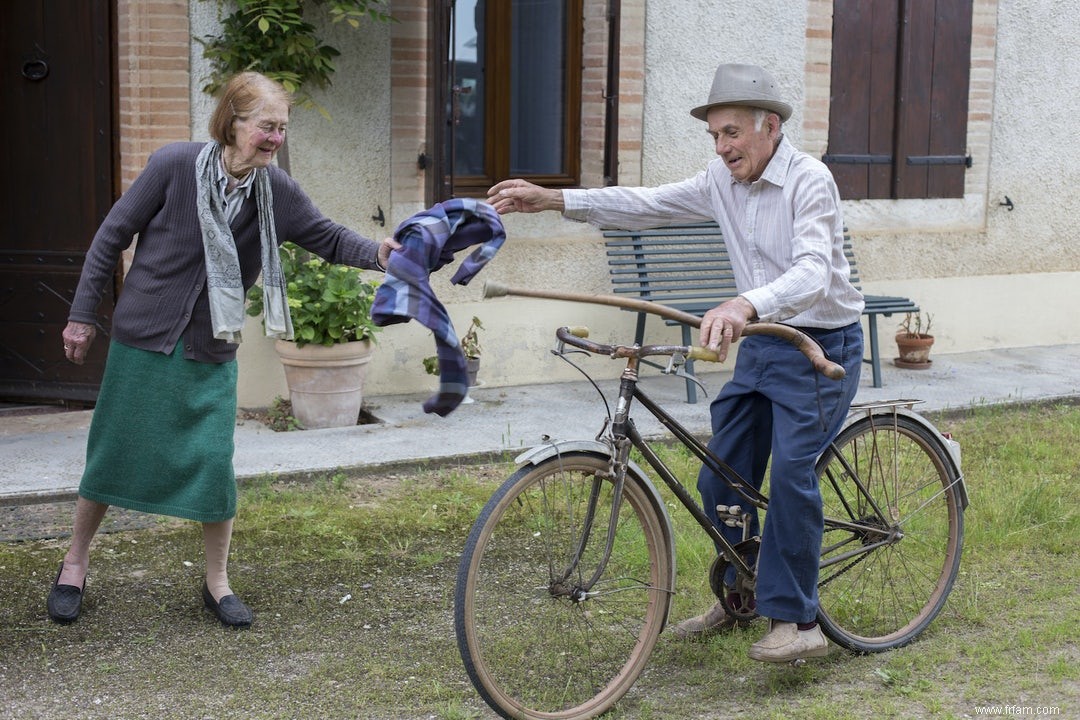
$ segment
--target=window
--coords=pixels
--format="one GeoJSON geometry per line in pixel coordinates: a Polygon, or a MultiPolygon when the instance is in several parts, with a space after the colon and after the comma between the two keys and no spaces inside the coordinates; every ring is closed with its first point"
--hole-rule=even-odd
{"type": "Polygon", "coordinates": [[[892,198],[938,198],[963,197],[965,168],[971,166],[966,151],[968,91],[971,57],[972,0],[834,0],[829,141],[824,160],[834,174],[843,199],[892,198]]]}
{"type": "Polygon", "coordinates": [[[581,0],[455,0],[444,7],[443,77],[437,78],[436,107],[441,109],[441,119],[433,137],[442,152],[434,167],[442,180],[441,197],[482,194],[496,181],[517,176],[548,186],[565,186],[579,183],[580,154],[582,23],[581,0]]]}

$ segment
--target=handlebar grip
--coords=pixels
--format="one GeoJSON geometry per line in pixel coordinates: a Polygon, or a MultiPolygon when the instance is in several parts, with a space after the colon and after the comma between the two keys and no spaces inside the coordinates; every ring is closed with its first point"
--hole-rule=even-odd
{"type": "Polygon", "coordinates": [[[588,338],[590,334],[588,327],[582,326],[572,326],[567,328],[567,331],[572,335],[579,338],[588,338]]]}
{"type": "Polygon", "coordinates": [[[817,360],[813,363],[815,370],[833,380],[841,380],[846,376],[846,372],[843,366],[823,358],[821,360],[817,360]]]}
{"type": "Polygon", "coordinates": [[[719,355],[717,352],[701,346],[691,346],[688,353],[688,358],[694,360],[700,360],[708,362],[720,362],[719,355]]]}
{"type": "Polygon", "coordinates": [[[484,282],[483,289],[483,297],[486,298],[502,297],[510,294],[510,288],[504,284],[494,281],[488,280],[484,282]]]}

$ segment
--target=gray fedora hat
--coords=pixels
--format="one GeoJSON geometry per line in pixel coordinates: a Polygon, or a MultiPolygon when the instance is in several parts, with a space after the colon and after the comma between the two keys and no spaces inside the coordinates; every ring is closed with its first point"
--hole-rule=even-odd
{"type": "Polygon", "coordinates": [[[745,106],[764,109],[779,115],[782,121],[786,121],[792,113],[792,107],[780,99],[776,83],[770,74],[759,66],[742,64],[721,64],[716,71],[707,103],[691,110],[690,114],[695,118],[703,121],[707,119],[708,110],[715,106],[728,105],[745,106]]]}

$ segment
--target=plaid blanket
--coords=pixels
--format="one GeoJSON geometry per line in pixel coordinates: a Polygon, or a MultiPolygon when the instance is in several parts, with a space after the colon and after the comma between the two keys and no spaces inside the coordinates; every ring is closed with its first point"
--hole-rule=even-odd
{"type": "Polygon", "coordinates": [[[432,331],[435,337],[440,379],[440,389],[422,404],[425,412],[446,416],[460,404],[467,392],[466,360],[449,315],[431,287],[430,275],[453,260],[455,253],[479,244],[462,262],[450,283],[465,285],[490,261],[505,240],[505,232],[498,214],[490,205],[474,199],[452,199],[416,214],[399,225],[394,237],[403,247],[390,255],[385,278],[377,289],[372,309],[372,318],[377,325],[384,326],[416,320],[432,331]]]}

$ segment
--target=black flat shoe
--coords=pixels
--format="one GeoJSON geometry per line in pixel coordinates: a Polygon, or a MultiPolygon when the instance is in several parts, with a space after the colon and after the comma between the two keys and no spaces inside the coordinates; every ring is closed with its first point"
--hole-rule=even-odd
{"type": "Polygon", "coordinates": [[[220,601],[216,601],[204,581],[202,592],[204,603],[217,617],[223,625],[238,628],[249,627],[253,621],[253,611],[241,601],[237,595],[231,594],[223,597],[220,601]]]}
{"type": "Polygon", "coordinates": [[[65,564],[61,562],[57,576],[48,595],[47,604],[48,614],[53,621],[64,624],[71,623],[79,617],[85,588],[85,576],[81,587],[58,583],[65,564]]]}

